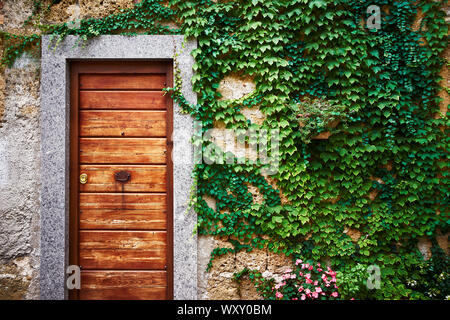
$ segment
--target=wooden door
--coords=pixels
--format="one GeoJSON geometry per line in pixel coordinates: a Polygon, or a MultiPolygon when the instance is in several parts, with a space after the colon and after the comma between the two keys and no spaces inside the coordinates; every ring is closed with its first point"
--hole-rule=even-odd
{"type": "Polygon", "coordinates": [[[171,136],[172,132],[172,100],[162,92],[162,88],[172,86],[172,63],[167,61],[149,62],[135,61],[93,62],[72,62],[71,67],[71,148],[70,171],[70,264],[81,266],[81,290],[71,290],[69,298],[78,299],[171,299],[173,295],[172,184],[171,136]]]}

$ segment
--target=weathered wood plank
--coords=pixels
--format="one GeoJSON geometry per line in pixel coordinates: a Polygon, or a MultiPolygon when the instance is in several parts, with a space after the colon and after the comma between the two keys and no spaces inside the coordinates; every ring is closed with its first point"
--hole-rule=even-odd
{"type": "Polygon", "coordinates": [[[160,111],[98,111],[84,110],[80,112],[80,136],[90,136],[145,137],[161,137],[166,135],[166,111],[160,111]]]}
{"type": "Polygon", "coordinates": [[[165,86],[166,76],[164,73],[158,74],[129,74],[125,73],[121,74],[94,74],[80,74],[79,79],[79,86],[80,90],[91,89],[134,89],[157,90],[162,90],[165,86]]]}
{"type": "Polygon", "coordinates": [[[164,192],[167,190],[166,181],[166,165],[130,165],[126,166],[114,165],[81,165],[80,168],[79,175],[84,173],[88,176],[86,184],[79,184],[79,190],[82,192],[164,192]],[[115,180],[115,173],[120,171],[126,171],[130,173],[130,177],[129,181],[122,183],[115,180]]]}
{"type": "Polygon", "coordinates": [[[167,195],[163,194],[147,194],[129,193],[131,194],[123,193],[80,193],[79,198],[80,209],[116,209],[118,208],[130,210],[148,210],[165,209],[166,207],[165,200],[167,195]]]}
{"type": "Polygon", "coordinates": [[[114,164],[166,164],[166,138],[141,138],[137,139],[131,138],[79,138],[80,163],[85,164],[94,163],[105,164],[109,163],[114,164]]]}
{"type": "Polygon", "coordinates": [[[79,295],[79,299],[84,300],[162,300],[166,299],[167,295],[167,287],[136,288],[131,288],[125,287],[118,289],[81,289],[79,295]]]}
{"type": "Polygon", "coordinates": [[[167,271],[151,271],[145,270],[133,271],[125,270],[127,271],[108,270],[104,271],[94,270],[81,270],[81,289],[116,289],[125,287],[134,288],[149,288],[157,286],[167,286],[167,271]]]}
{"type": "Polygon", "coordinates": [[[167,236],[165,231],[95,231],[81,230],[79,233],[79,260],[80,266],[84,269],[125,269],[129,270],[140,269],[151,269],[164,270],[166,263],[166,254],[167,236]]]}
{"type": "Polygon", "coordinates": [[[85,230],[92,229],[106,229],[129,230],[138,230],[142,229],[163,230],[167,228],[167,220],[166,212],[161,210],[150,211],[148,210],[124,210],[120,209],[112,210],[106,210],[98,209],[96,210],[82,210],[79,224],[81,229],[85,230]]]}
{"type": "Polygon", "coordinates": [[[81,193],[79,197],[79,225],[80,229],[137,229],[165,230],[167,227],[167,206],[165,194],[103,194],[81,193]]]}
{"type": "Polygon", "coordinates": [[[80,109],[146,109],[151,110],[160,109],[158,110],[166,109],[166,97],[164,96],[164,92],[160,91],[88,91],[80,91],[80,95],[79,99],[80,109]]]}

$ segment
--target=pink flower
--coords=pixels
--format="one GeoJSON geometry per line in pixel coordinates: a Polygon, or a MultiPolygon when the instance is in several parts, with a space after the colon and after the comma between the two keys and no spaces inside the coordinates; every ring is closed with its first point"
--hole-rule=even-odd
{"type": "Polygon", "coordinates": [[[296,278],[296,274],[292,274],[290,277],[291,279],[295,279],[296,278]]]}
{"type": "Polygon", "coordinates": [[[306,275],[305,273],[305,278],[308,279],[310,279],[311,275],[312,274],[308,273],[306,275]]]}
{"type": "Polygon", "coordinates": [[[292,271],[292,269],[288,269],[284,272],[287,273],[291,273],[292,271]]]}
{"type": "Polygon", "coordinates": [[[301,259],[297,259],[295,263],[297,265],[301,264],[303,261],[301,259]]]}
{"type": "Polygon", "coordinates": [[[316,264],[318,265],[316,266],[321,267],[321,264],[319,263],[316,264]]]}
{"type": "Polygon", "coordinates": [[[321,287],[316,287],[315,289],[317,293],[321,293],[322,291],[321,287]]]}
{"type": "Polygon", "coordinates": [[[280,300],[283,296],[283,294],[277,291],[276,294],[276,298],[280,298],[280,300]]]}
{"type": "Polygon", "coordinates": [[[301,300],[305,300],[306,298],[305,294],[302,294],[301,296],[301,300]]]}
{"type": "Polygon", "coordinates": [[[308,294],[312,293],[311,292],[310,289],[305,289],[305,293],[308,294]]]}
{"type": "Polygon", "coordinates": [[[310,265],[308,268],[308,270],[313,270],[314,266],[313,268],[313,265],[310,265]]]}
{"type": "Polygon", "coordinates": [[[278,289],[283,286],[286,285],[286,282],[281,282],[275,285],[275,289],[278,289]]]}
{"type": "Polygon", "coordinates": [[[314,281],[314,285],[317,286],[318,285],[318,281],[316,281],[318,280],[314,281]]]}
{"type": "Polygon", "coordinates": [[[353,298],[349,299],[352,300],[356,300],[353,298]]]}
{"type": "Polygon", "coordinates": [[[328,270],[326,273],[331,276],[334,277],[336,276],[336,272],[334,272],[334,271],[329,268],[331,267],[327,267],[327,271],[328,270]]]}
{"type": "Polygon", "coordinates": [[[324,270],[321,268],[317,268],[318,273],[319,272],[322,272],[324,270]]]}
{"type": "Polygon", "coordinates": [[[330,295],[333,297],[338,297],[338,292],[334,292],[330,295]]]}
{"type": "Polygon", "coordinates": [[[300,286],[298,290],[298,292],[304,291],[302,290],[304,289],[303,286],[300,286]]]}
{"type": "Polygon", "coordinates": [[[292,300],[298,300],[298,298],[292,298],[292,300]]]}
{"type": "Polygon", "coordinates": [[[317,292],[313,292],[312,294],[313,298],[318,298],[318,293],[317,292]]]}
{"type": "Polygon", "coordinates": [[[306,283],[308,284],[312,284],[314,282],[310,279],[306,279],[306,283]]]}

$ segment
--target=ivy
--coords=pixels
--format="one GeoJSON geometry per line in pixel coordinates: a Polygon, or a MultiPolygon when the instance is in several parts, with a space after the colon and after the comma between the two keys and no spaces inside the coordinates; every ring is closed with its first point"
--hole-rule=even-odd
{"type": "MultiPolygon", "coordinates": [[[[29,20],[43,33],[53,35],[57,43],[67,35],[78,35],[83,40],[103,34],[181,34],[198,39],[198,48],[191,53],[195,59],[193,87],[198,96],[197,105],[190,105],[181,93],[181,78],[176,76],[175,87],[166,89],[184,110],[202,123],[204,132],[220,121],[229,129],[272,129],[281,127],[280,162],[278,173],[271,177],[283,192],[285,200],[261,173],[261,164],[251,162],[228,164],[198,164],[193,173],[197,186],[192,203],[198,215],[197,232],[201,235],[212,235],[230,241],[231,247],[214,249],[209,267],[216,256],[266,247],[273,251],[316,261],[328,261],[343,279],[360,279],[342,285],[343,296],[365,298],[431,298],[448,296],[448,285],[439,287],[438,294],[431,289],[440,285],[427,269],[445,258],[438,254],[431,262],[424,262],[417,249],[418,239],[423,236],[432,237],[449,231],[448,115],[440,113],[438,92],[443,89],[439,74],[444,62],[442,55],[448,44],[448,28],[441,2],[429,0],[380,0],[375,3],[382,8],[381,29],[367,30],[365,23],[369,16],[366,10],[374,2],[359,0],[243,0],[239,1],[171,0],[167,4],[154,0],[143,0],[132,8],[104,18],[82,20],[78,29],[68,23],[49,25],[42,23],[40,15],[29,20]],[[238,100],[222,100],[218,89],[220,81],[231,73],[251,77],[256,85],[255,93],[238,100]],[[365,271],[372,264],[381,268],[381,290],[369,290],[362,285],[365,271]],[[259,108],[267,117],[261,125],[252,123],[241,114],[242,108],[259,108]],[[254,203],[249,186],[257,187],[263,201],[254,203]],[[207,196],[216,199],[216,209],[211,209],[203,199],[207,196]],[[311,139],[316,135],[329,130],[330,137],[325,140],[311,139]],[[353,240],[344,230],[359,230],[361,236],[353,240]],[[180,29],[166,27],[163,21],[174,21],[180,29]],[[426,283],[420,288],[409,285],[412,280],[426,283]],[[414,21],[420,10],[423,17],[419,23],[414,21]],[[339,122],[331,129],[328,124],[337,118],[339,122]]],[[[24,51],[39,47],[40,35],[19,36],[2,32],[1,36],[7,44],[2,63],[10,66],[24,51]]],[[[262,281],[261,276],[243,269],[237,278],[246,274],[262,281]]],[[[196,136],[193,142],[206,148],[209,143],[196,136]]],[[[261,284],[261,293],[270,287],[261,284]]],[[[441,272],[448,281],[448,273],[441,272]]]]}

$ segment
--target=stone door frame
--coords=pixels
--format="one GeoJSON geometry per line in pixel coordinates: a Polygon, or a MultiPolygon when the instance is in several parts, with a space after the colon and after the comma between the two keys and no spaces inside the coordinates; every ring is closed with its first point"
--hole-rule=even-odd
{"type": "MultiPolygon", "coordinates": [[[[183,85],[182,90],[189,103],[196,103],[196,96],[192,89],[191,80],[194,61],[190,53],[197,45],[195,40],[184,41],[184,35],[144,35],[138,36],[104,35],[80,44],[80,37],[68,36],[54,48],[51,36],[45,35],[42,40],[41,81],[41,99],[42,121],[41,134],[42,144],[41,148],[42,174],[41,196],[40,299],[67,299],[68,293],[66,286],[66,271],[69,259],[69,211],[70,115],[70,80],[69,67],[70,61],[99,60],[147,60],[176,59],[178,63],[183,85]]],[[[174,299],[197,299],[197,239],[193,232],[198,219],[193,212],[187,212],[188,204],[192,182],[191,173],[194,167],[193,148],[190,140],[193,133],[193,120],[189,115],[181,114],[179,105],[174,102],[173,123],[173,189],[174,293],[174,299]]]]}

